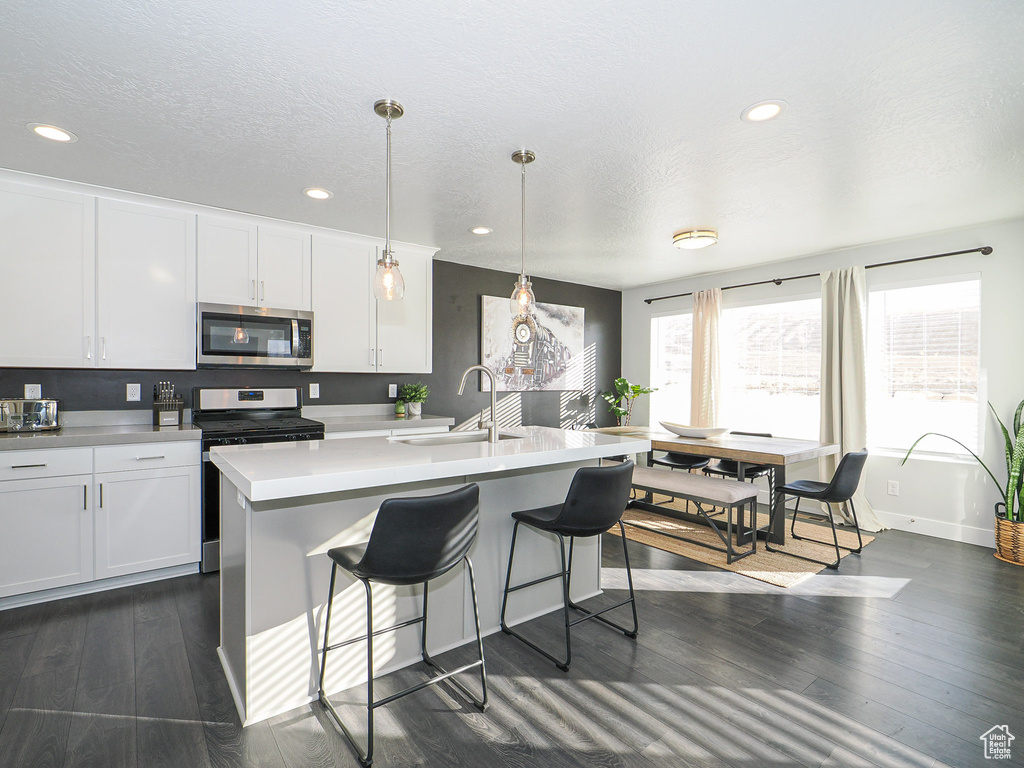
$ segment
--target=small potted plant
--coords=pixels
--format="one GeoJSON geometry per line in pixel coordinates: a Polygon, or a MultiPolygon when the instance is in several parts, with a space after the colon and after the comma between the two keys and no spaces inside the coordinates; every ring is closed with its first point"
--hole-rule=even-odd
{"type": "Polygon", "coordinates": [[[426,400],[430,392],[428,388],[421,381],[414,384],[410,383],[403,384],[399,387],[398,394],[398,398],[405,403],[407,412],[409,416],[420,416],[422,412],[422,405],[426,400]]]}
{"type": "Polygon", "coordinates": [[[609,403],[609,409],[616,417],[618,426],[628,426],[635,399],[644,394],[651,394],[656,388],[645,387],[637,384],[631,384],[626,378],[620,377],[614,380],[614,391],[601,392],[601,397],[609,403]],[[625,399],[625,408],[621,405],[625,399]]]}
{"type": "Polygon", "coordinates": [[[404,400],[397,400],[395,404],[394,411],[396,418],[404,418],[406,415],[406,406],[404,400]]]}
{"type": "Polygon", "coordinates": [[[929,432],[918,438],[907,452],[901,464],[905,464],[911,453],[924,438],[933,435],[952,440],[968,451],[987,473],[999,491],[1003,499],[995,504],[996,557],[1007,562],[1024,565],[1024,490],[1022,486],[1022,466],[1024,462],[1024,426],[1022,422],[1023,400],[1015,410],[1012,433],[1008,430],[990,402],[989,407],[998,422],[1003,436],[1007,474],[1006,486],[1002,485],[977,454],[957,439],[940,433],[929,432]]]}

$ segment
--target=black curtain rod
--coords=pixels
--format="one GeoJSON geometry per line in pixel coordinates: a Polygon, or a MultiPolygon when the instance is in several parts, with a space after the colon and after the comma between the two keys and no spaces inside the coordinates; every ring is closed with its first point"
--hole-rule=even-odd
{"type": "MultiPolygon", "coordinates": [[[[977,248],[898,260],[866,265],[864,269],[870,269],[952,256],[979,253],[983,255],[990,255],[994,251],[989,245],[977,248]]],[[[732,289],[772,284],[780,285],[784,282],[821,276],[821,272],[781,278],[777,278],[740,284],[725,286],[720,289],[724,291],[732,289]]],[[[644,303],[649,305],[656,301],[692,296],[693,291],[682,293],[643,299],[644,303]]]]}

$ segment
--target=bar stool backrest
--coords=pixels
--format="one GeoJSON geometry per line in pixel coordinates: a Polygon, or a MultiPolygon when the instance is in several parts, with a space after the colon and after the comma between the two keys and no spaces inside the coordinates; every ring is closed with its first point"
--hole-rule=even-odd
{"type": "Polygon", "coordinates": [[[860,451],[847,453],[840,462],[833,477],[819,499],[829,503],[842,503],[850,500],[858,486],[868,453],[866,449],[860,451]]]}
{"type": "Polygon", "coordinates": [[[363,556],[360,562],[360,569],[377,575],[380,580],[395,584],[413,584],[425,582],[444,574],[462,560],[474,542],[477,533],[479,506],[479,486],[474,483],[451,492],[423,497],[389,498],[381,504],[363,556]]]}
{"type": "Polygon", "coordinates": [[[634,462],[629,460],[619,464],[597,467],[586,467],[578,469],[573,479],[559,515],[554,525],[568,535],[587,536],[603,533],[620,519],[629,500],[634,462]]]}

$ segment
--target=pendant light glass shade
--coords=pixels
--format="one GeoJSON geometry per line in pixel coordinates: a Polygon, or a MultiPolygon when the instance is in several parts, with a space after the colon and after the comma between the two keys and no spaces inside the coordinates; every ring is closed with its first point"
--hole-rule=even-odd
{"type": "Polygon", "coordinates": [[[387,120],[386,231],[385,246],[382,256],[378,259],[373,284],[373,294],[378,301],[391,301],[404,299],[405,283],[399,269],[399,263],[393,256],[390,239],[391,191],[391,121],[404,115],[404,108],[398,103],[389,99],[377,100],[374,106],[375,113],[387,120]]]}
{"type": "Polygon", "coordinates": [[[515,283],[510,302],[510,308],[511,314],[515,316],[522,315],[533,314],[536,300],[532,287],[532,283],[525,274],[521,274],[518,281],[515,283]]]}
{"type": "Polygon", "coordinates": [[[373,285],[374,296],[379,301],[400,300],[404,298],[405,290],[404,279],[399,269],[399,263],[389,253],[378,260],[373,285]]]}

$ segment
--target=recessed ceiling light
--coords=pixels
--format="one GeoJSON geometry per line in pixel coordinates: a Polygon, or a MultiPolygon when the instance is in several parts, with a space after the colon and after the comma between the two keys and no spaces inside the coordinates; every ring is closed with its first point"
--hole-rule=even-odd
{"type": "Polygon", "coordinates": [[[714,230],[685,230],[674,233],[673,237],[673,243],[677,248],[694,250],[707,247],[716,244],[718,240],[718,233],[714,230]]]}
{"type": "Polygon", "coordinates": [[[781,112],[786,103],[780,100],[771,100],[758,103],[751,106],[744,110],[741,115],[741,119],[748,122],[762,122],[770,120],[778,116],[781,112]]]}
{"type": "Polygon", "coordinates": [[[470,229],[469,231],[474,234],[479,235],[485,235],[489,234],[493,231],[490,227],[478,226],[470,229]]]}
{"type": "Polygon", "coordinates": [[[333,193],[323,188],[311,187],[303,190],[304,194],[313,199],[318,200],[325,200],[333,197],[333,193]]]}
{"type": "Polygon", "coordinates": [[[66,143],[72,143],[77,142],[78,137],[71,132],[53,125],[35,123],[31,123],[26,126],[38,135],[51,140],[66,143]]]}

